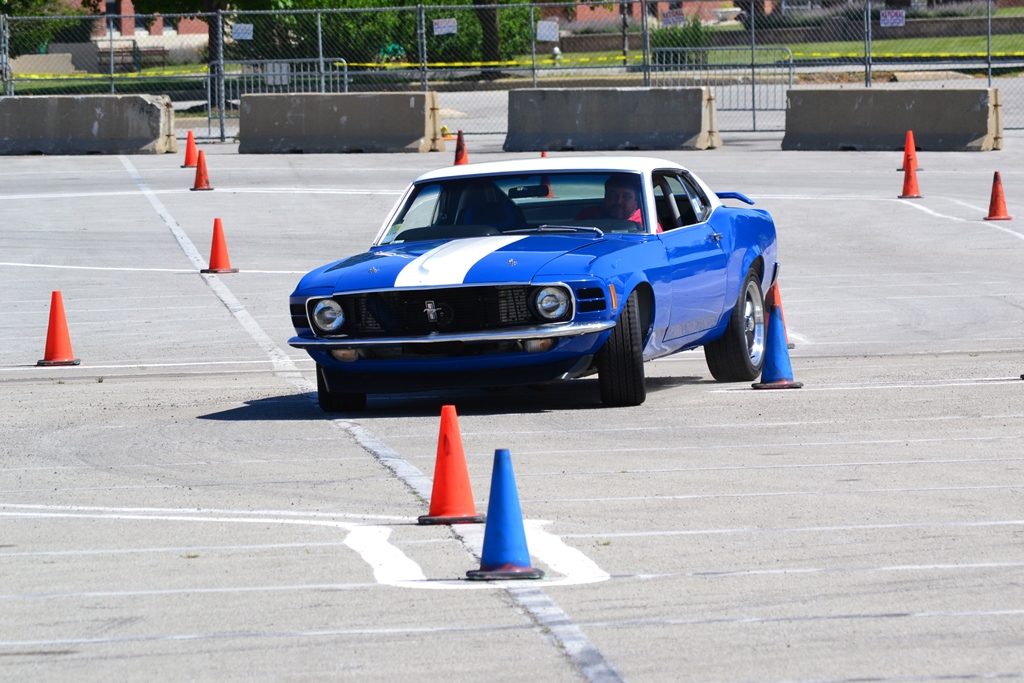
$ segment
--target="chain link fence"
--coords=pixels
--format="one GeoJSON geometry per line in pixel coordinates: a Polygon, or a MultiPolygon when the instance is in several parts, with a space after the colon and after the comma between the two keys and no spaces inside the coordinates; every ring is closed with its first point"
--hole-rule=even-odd
{"type": "Polygon", "coordinates": [[[630,2],[475,4],[465,0],[461,4],[280,11],[232,11],[209,14],[0,17],[0,71],[4,95],[146,93],[170,95],[179,131],[194,130],[199,137],[227,140],[236,134],[241,95],[264,92],[349,92],[438,90],[443,124],[470,134],[502,134],[507,130],[507,90],[515,88],[709,85],[714,91],[721,130],[782,130],[785,119],[785,91],[791,87],[1001,87],[1005,128],[1024,128],[1024,7],[999,7],[992,2],[941,3],[937,0],[890,0],[890,7],[866,0],[749,0],[686,2],[630,2]]]}

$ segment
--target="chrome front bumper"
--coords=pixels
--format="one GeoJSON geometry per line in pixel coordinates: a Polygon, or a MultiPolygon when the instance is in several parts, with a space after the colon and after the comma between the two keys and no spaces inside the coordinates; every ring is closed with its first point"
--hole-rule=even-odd
{"type": "Polygon", "coordinates": [[[348,348],[382,346],[391,346],[407,344],[428,344],[446,342],[484,342],[507,341],[560,337],[571,337],[599,333],[614,327],[615,320],[578,323],[574,322],[556,325],[515,328],[506,330],[455,334],[432,333],[428,335],[412,337],[350,338],[344,337],[318,338],[292,337],[288,342],[290,346],[297,348],[327,351],[338,348],[348,348]]]}

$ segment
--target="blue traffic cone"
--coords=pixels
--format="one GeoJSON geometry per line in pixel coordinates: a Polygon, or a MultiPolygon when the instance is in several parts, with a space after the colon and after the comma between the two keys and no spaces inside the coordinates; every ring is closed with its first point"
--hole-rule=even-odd
{"type": "Polygon", "coordinates": [[[779,306],[773,301],[768,318],[764,363],[762,369],[761,382],[751,385],[755,389],[797,389],[802,387],[803,383],[794,381],[788,350],[785,325],[779,306]]]}
{"type": "Polygon", "coordinates": [[[513,472],[509,449],[499,449],[495,451],[480,569],[467,571],[467,578],[471,580],[534,579],[543,578],[545,572],[531,567],[520,505],[513,472]]]}

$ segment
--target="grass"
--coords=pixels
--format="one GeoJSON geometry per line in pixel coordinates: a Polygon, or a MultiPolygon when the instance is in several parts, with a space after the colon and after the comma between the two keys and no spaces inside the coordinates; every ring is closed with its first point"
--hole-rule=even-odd
{"type": "MultiPolygon", "coordinates": [[[[877,39],[872,41],[872,57],[970,56],[975,57],[986,55],[986,36],[966,36],[953,38],[928,38],[889,40],[877,39]]],[[[789,46],[794,54],[794,59],[811,59],[833,57],[864,57],[864,46],[861,41],[853,42],[827,42],[794,44],[789,46]]],[[[992,50],[995,57],[1003,53],[1024,54],[1024,35],[992,35],[992,50]]]]}

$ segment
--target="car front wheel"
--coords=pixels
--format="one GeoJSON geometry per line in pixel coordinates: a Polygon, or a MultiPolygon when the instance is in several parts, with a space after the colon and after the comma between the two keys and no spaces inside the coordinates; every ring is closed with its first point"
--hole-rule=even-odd
{"type": "Polygon", "coordinates": [[[765,326],[764,303],[757,273],[752,270],[748,272],[724,334],[721,338],[704,346],[706,361],[712,375],[717,381],[726,382],[751,381],[757,379],[761,372],[764,360],[765,338],[765,326]]]}
{"type": "Polygon", "coordinates": [[[636,406],[642,404],[646,397],[646,387],[643,364],[643,336],[639,319],[639,308],[636,291],[629,296],[617,323],[608,339],[597,354],[599,386],[602,403],[608,406],[636,406]]]}
{"type": "Polygon", "coordinates": [[[332,392],[328,390],[323,368],[318,365],[316,369],[318,402],[321,408],[325,413],[356,412],[366,410],[366,393],[332,392]]]}

